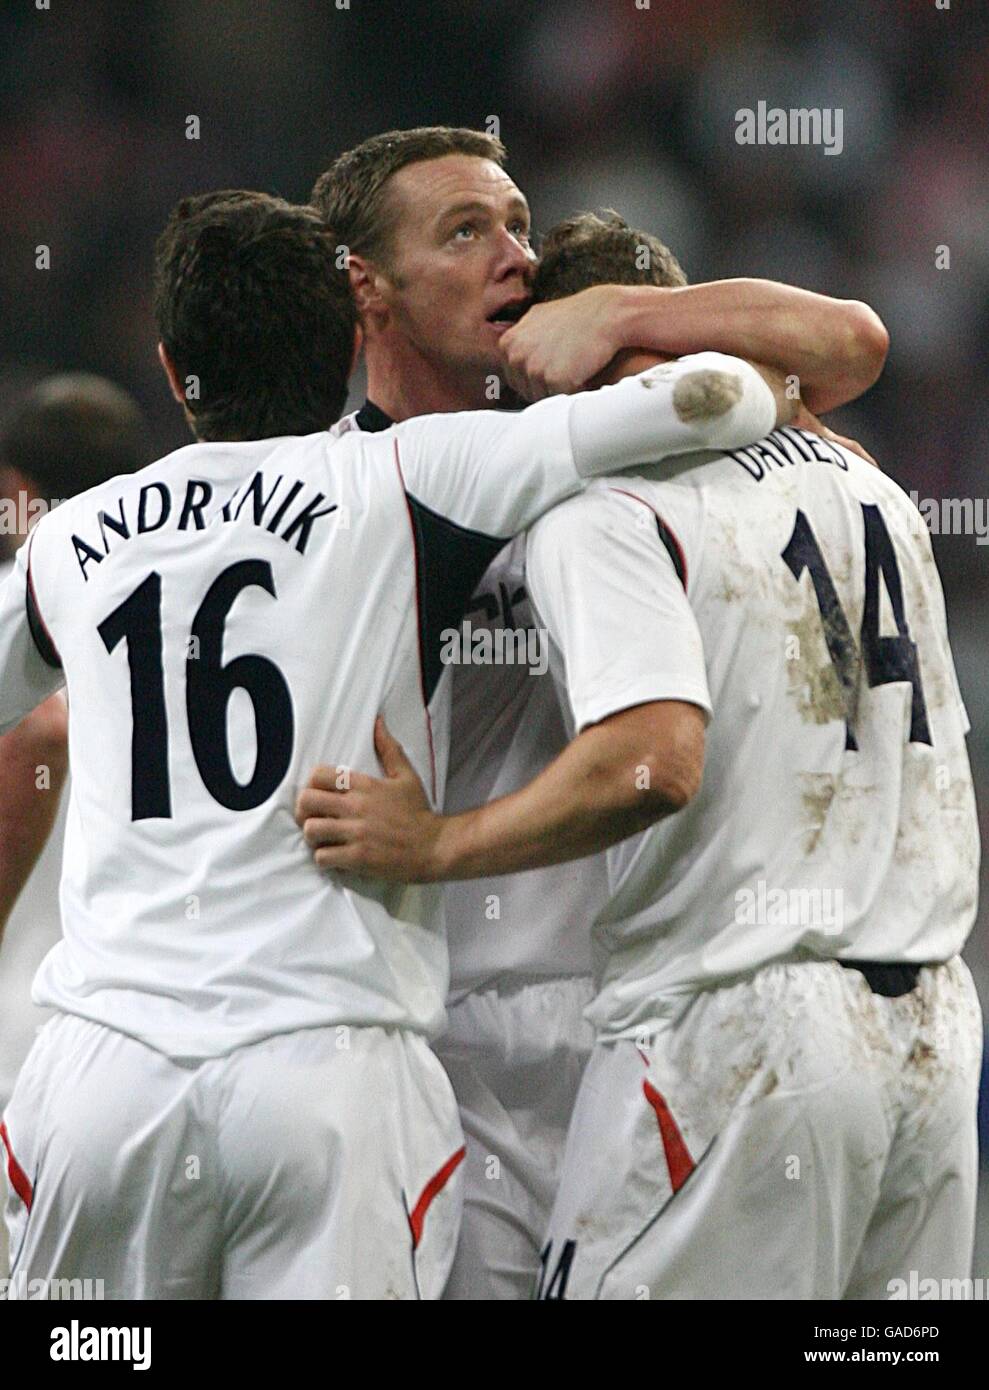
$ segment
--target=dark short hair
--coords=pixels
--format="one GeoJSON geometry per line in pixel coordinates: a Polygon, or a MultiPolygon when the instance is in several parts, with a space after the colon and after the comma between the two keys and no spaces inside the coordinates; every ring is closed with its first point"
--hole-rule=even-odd
{"type": "Polygon", "coordinates": [[[248,190],[226,190],[183,199],[173,211],[156,245],[154,276],[154,312],[159,336],[181,381],[196,377],[198,390],[186,393],[197,436],[205,440],[244,440],[314,432],[333,425],[344,408],[354,345],[356,315],[345,266],[337,265],[336,237],[314,209],[248,190]]]}
{"type": "Polygon", "coordinates": [[[609,209],[599,215],[587,212],[557,224],[545,236],[533,287],[533,295],[536,302],[562,298],[599,284],[652,285],[663,287],[679,287],[687,284],[687,279],[675,256],[658,238],[646,232],[631,228],[619,214],[609,209]]]}
{"type": "Polygon", "coordinates": [[[392,176],[408,165],[459,153],[504,164],[507,152],[501,141],[488,133],[466,128],[437,126],[387,132],[374,136],[338,157],[316,181],[310,200],[350,251],[375,260],[386,260],[398,212],[387,195],[387,185],[392,176]]]}
{"type": "Polygon", "coordinates": [[[149,461],[144,420],[136,401],[123,389],[101,376],[81,372],[60,374],[42,380],[15,404],[0,434],[0,463],[22,474],[48,504],[64,500],[120,474],[133,472],[149,461]]]}

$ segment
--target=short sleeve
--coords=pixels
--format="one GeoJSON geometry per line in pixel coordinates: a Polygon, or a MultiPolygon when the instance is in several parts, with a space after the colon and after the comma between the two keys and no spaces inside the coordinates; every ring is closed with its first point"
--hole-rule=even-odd
{"type": "Polygon", "coordinates": [[[530,531],[527,548],[527,584],[532,601],[561,657],[566,690],[577,731],[623,709],[658,700],[678,700],[698,705],[710,716],[711,706],[700,632],[686,595],[683,559],[679,543],[649,502],[635,495],[601,484],[550,512],[530,531]]]}
{"type": "Polygon", "coordinates": [[[4,579],[0,580],[0,733],[5,733],[45,699],[63,686],[64,676],[55,651],[45,630],[43,618],[30,590],[29,558],[31,545],[29,541],[21,547],[12,566],[4,579]]]}

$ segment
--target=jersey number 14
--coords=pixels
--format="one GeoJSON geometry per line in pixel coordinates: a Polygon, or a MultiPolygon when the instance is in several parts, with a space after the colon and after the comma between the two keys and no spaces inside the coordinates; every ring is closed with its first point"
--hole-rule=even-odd
{"type": "Polygon", "coordinates": [[[856,709],[860,664],[863,658],[869,687],[908,681],[912,688],[910,743],[932,744],[916,644],[911,638],[904,611],[902,584],[894,546],[879,508],[873,504],[862,504],[865,534],[865,600],[858,649],[826,563],[806,515],[798,509],[793,533],[781,556],[798,582],[805,568],[811,575],[828,649],[842,692],[846,729],[846,750],[857,750],[856,709]],[[880,614],[880,576],[885,583],[897,629],[897,637],[879,635],[880,614]]]}

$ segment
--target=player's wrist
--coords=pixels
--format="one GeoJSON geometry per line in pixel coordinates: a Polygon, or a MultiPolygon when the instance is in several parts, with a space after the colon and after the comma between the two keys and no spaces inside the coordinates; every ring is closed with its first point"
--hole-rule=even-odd
{"type": "Polygon", "coordinates": [[[423,849],[427,881],[442,882],[456,876],[456,872],[463,853],[462,828],[457,824],[463,818],[459,816],[447,816],[429,811],[427,821],[423,827],[423,849]]]}
{"type": "Polygon", "coordinates": [[[662,351],[665,344],[664,329],[668,324],[673,304],[671,296],[676,293],[673,289],[649,285],[608,287],[614,292],[613,315],[616,352],[625,349],[636,349],[662,351]]]}
{"type": "Polygon", "coordinates": [[[428,854],[431,881],[449,881],[481,876],[493,871],[490,859],[490,804],[452,815],[435,815],[428,854]]]}

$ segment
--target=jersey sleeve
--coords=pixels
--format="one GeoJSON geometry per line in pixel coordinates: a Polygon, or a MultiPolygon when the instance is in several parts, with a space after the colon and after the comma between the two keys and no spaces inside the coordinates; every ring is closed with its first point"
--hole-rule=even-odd
{"type": "Polygon", "coordinates": [[[679,543],[647,502],[601,485],[553,511],[533,528],[527,543],[527,582],[532,601],[562,659],[563,677],[577,732],[607,716],[642,703],[674,699],[696,704],[708,714],[712,713],[701,636],[686,595],[684,566],[679,543]]]}
{"type": "Polygon", "coordinates": [[[664,364],[600,390],[550,398],[517,413],[486,411],[421,417],[395,427],[396,451],[406,492],[417,501],[462,528],[505,539],[532,525],[548,508],[581,490],[590,477],[692,451],[738,447],[755,442],[775,425],[776,409],[772,392],[755,369],[743,360],[716,353],[702,353],[664,364]]]}
{"type": "Polygon", "coordinates": [[[37,535],[36,531],[31,540],[20,547],[12,569],[0,585],[0,735],[14,727],[29,712],[64,685],[64,677],[57,653],[47,633],[34,595],[30,572],[30,552],[37,535]]]}

